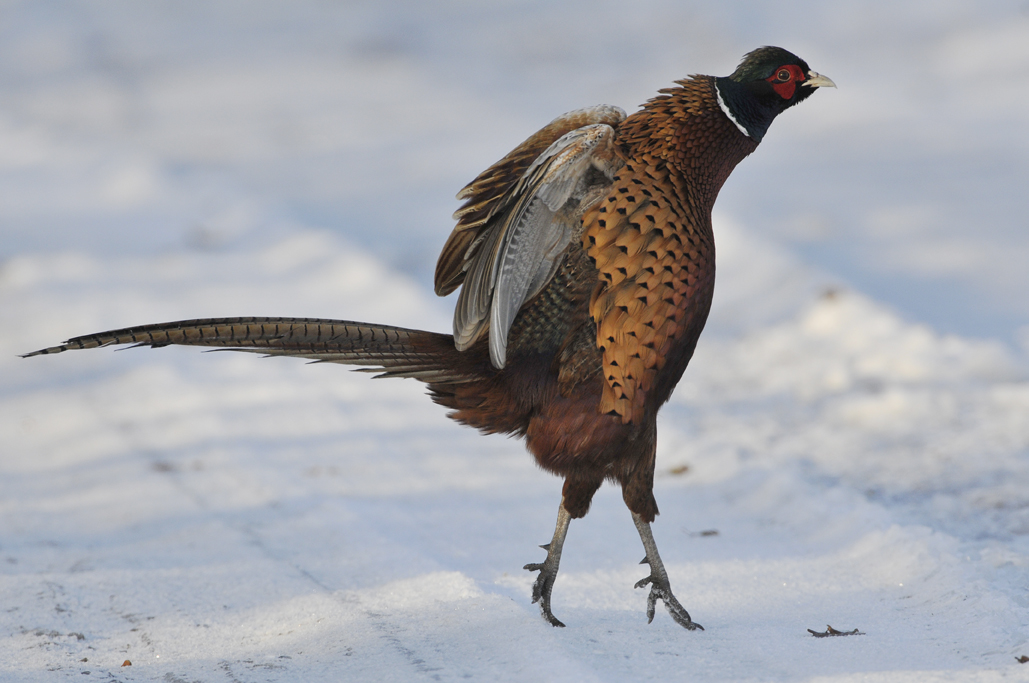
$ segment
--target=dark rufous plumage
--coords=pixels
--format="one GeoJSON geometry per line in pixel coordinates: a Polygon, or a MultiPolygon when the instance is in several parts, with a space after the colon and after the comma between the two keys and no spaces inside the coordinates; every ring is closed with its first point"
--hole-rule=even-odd
{"type": "Polygon", "coordinates": [[[450,417],[485,432],[522,435],[539,465],[565,479],[556,529],[544,562],[525,566],[540,573],[532,591],[547,621],[560,627],[549,606],[568,523],[587,514],[594,493],[606,479],[618,483],[640,534],[652,573],[636,586],[651,585],[647,614],[652,620],[657,599],[663,601],[674,619],[688,629],[700,628],[674,597],[649,526],[659,512],[653,494],[657,414],[688,365],[710,309],[715,277],[715,246],[710,214],[718,192],[736,165],[756,148],[775,116],[832,81],[810,70],[803,60],[780,48],[764,47],[749,53],[729,77],[692,76],[665,90],[629,117],[617,107],[599,106],[560,116],[476,178],[457,195],[464,201],[437,265],[434,289],[442,296],[460,288],[452,335],[346,321],[279,318],[234,318],[149,325],[78,337],[28,356],[117,344],[207,346],[365,366],[385,376],[410,377],[426,382],[433,400],[453,410],[450,417]]]}

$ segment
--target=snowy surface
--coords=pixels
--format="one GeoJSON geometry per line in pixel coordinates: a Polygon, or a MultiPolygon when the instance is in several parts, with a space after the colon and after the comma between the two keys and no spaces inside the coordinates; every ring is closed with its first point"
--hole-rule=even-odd
{"type": "Polygon", "coordinates": [[[574,681],[1029,681],[1029,574],[1029,278],[1025,188],[1029,171],[1029,12],[1023,3],[682,3],[449,2],[429,3],[7,3],[0,24],[0,573],[0,680],[234,681],[449,680],[574,681]],[[679,598],[707,631],[686,633],[662,611],[646,625],[641,545],[617,489],[602,488],[588,517],[572,524],[553,601],[566,629],[548,627],[529,600],[532,576],[520,567],[541,560],[556,514],[561,481],[538,471],[519,443],[451,424],[414,381],[375,381],[345,368],[188,349],[97,351],[23,360],[15,356],[74,335],[131,324],[204,316],[285,315],[347,318],[447,330],[451,303],[431,295],[431,271],[461,185],[557,113],[604,101],[630,108],[686,72],[727,73],[746,50],[767,42],[793,49],[841,86],[787,113],[727,184],[716,212],[720,276],[712,321],[685,379],[660,417],[655,535],[679,598]],[[827,624],[864,635],[816,640],[827,624]]]}

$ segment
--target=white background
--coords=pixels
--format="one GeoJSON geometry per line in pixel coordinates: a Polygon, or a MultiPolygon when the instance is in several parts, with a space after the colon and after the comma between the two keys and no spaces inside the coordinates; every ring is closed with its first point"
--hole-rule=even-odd
{"type": "Polygon", "coordinates": [[[1025,189],[1029,172],[1029,11],[1025,2],[707,3],[671,2],[4,3],[0,12],[0,680],[159,681],[660,680],[1029,680],[1029,604],[1029,268],[1025,189]],[[729,74],[745,52],[765,43],[786,46],[838,83],[777,119],[760,148],[728,181],[715,211],[720,273],[712,319],[686,377],[661,415],[655,534],[679,598],[707,631],[686,633],[662,611],[646,625],[641,546],[616,488],[603,487],[589,516],[571,525],[553,608],[569,628],[551,629],[529,602],[532,575],[521,570],[551,534],[562,482],[537,470],[520,443],[458,427],[411,381],[374,381],[343,368],[183,349],[78,352],[23,361],[15,356],[80,334],[126,325],[205,316],[282,315],[356,319],[446,331],[452,303],[431,294],[431,274],[462,184],[564,110],[605,102],[630,110],[687,73],[729,74]],[[827,623],[862,636],[815,640],[827,623]]]}

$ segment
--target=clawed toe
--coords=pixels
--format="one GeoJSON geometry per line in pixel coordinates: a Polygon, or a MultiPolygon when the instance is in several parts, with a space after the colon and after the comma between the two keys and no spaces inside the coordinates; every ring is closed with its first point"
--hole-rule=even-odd
{"type": "Polygon", "coordinates": [[[647,610],[648,623],[652,623],[655,615],[657,599],[662,600],[674,621],[688,630],[705,630],[700,624],[693,621],[687,611],[678,601],[667,585],[660,585],[657,578],[652,575],[637,582],[634,587],[639,588],[644,587],[648,584],[652,585],[651,590],[648,595],[647,610]]]}
{"type": "Polygon", "coordinates": [[[524,570],[540,572],[533,586],[533,604],[540,603],[541,613],[546,621],[555,627],[565,627],[564,623],[559,620],[553,615],[550,604],[553,585],[556,578],[556,571],[552,571],[545,561],[544,563],[531,563],[524,566],[524,570]]]}

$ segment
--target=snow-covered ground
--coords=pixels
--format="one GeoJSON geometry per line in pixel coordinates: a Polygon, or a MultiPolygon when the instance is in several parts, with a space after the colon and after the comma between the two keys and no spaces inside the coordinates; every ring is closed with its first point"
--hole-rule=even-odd
{"type": "Polygon", "coordinates": [[[0,10],[0,602],[0,680],[237,681],[448,680],[947,681],[1029,680],[1029,567],[1029,243],[1025,192],[1029,167],[1029,5],[1011,2],[726,3],[442,2],[6,3],[0,10]],[[542,559],[559,501],[560,481],[538,471],[519,443],[457,427],[410,381],[375,381],[341,367],[186,349],[95,351],[24,360],[15,356],[83,332],[204,315],[288,315],[347,318],[447,330],[451,303],[431,295],[431,272],[461,185],[557,113],[600,101],[631,107],[686,73],[728,73],[745,51],[767,42],[791,48],[840,85],[785,114],[729,181],[718,205],[719,279],[713,319],[681,386],[661,414],[655,534],[679,598],[707,631],[685,633],[663,611],[647,626],[639,540],[617,490],[603,487],[589,516],[572,524],[553,601],[566,629],[551,629],[529,601],[532,576],[520,566],[542,559]],[[864,635],[816,640],[827,624],[864,635]]]}

